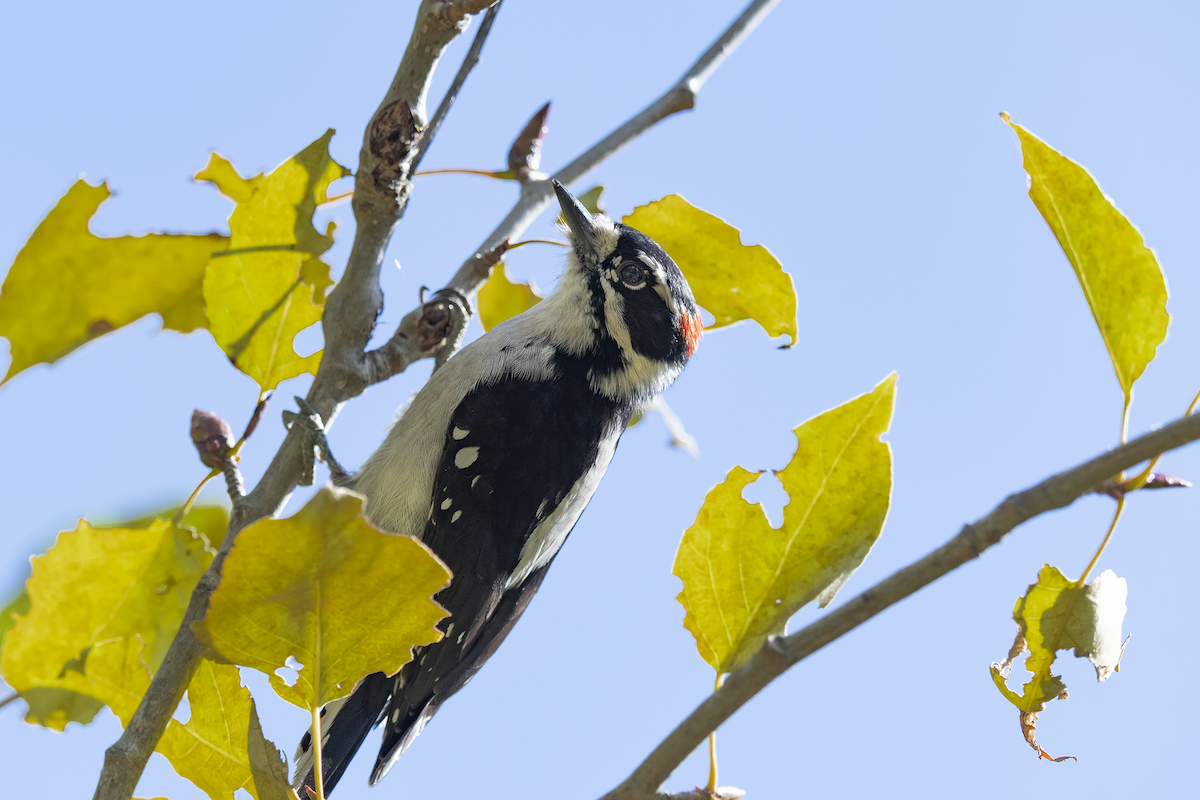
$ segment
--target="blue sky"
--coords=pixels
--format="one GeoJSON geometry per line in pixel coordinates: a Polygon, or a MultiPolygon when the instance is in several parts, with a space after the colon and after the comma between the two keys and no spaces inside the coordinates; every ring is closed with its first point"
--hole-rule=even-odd
{"type": "MultiPolygon", "coordinates": [[[[786,352],[751,323],[710,335],[667,398],[702,448],[698,461],[671,447],[656,420],[633,429],[530,610],[489,666],[443,710],[379,788],[366,789],[377,734],[337,788],[337,798],[405,796],[596,797],[619,782],[711,688],[712,677],[683,626],[671,561],[706,491],[737,463],[751,469],[782,468],[795,445],[790,428],[898,373],[892,510],[877,548],[840,596],[846,599],[941,543],[1009,494],[1113,446],[1119,433],[1121,394],[1071,269],[1028,197],[1015,137],[998,118],[1001,111],[1088,169],[1156,250],[1172,293],[1170,335],[1135,390],[1133,434],[1179,416],[1199,386],[1200,295],[1198,211],[1196,6],[1182,3],[807,3],[785,0],[704,88],[696,109],[657,126],[576,184],[577,191],[602,182],[614,216],[673,191],[742,229],[744,242],[766,244],[796,280],[800,343],[786,352]]],[[[1045,562],[1077,575],[1103,535],[1112,501],[1093,497],[1020,528],[1006,542],[792,669],[720,729],[721,779],[764,799],[837,792],[848,797],[1005,797],[1017,790],[1119,797],[1193,788],[1194,718],[1200,713],[1188,589],[1199,555],[1194,491],[1135,496],[1101,564],[1129,580],[1128,647],[1120,674],[1097,686],[1091,666],[1068,656],[1059,662],[1072,697],[1042,714],[1038,740],[1079,763],[1038,763],[986,671],[1012,644],[1011,606],[1045,562]]],[[[363,131],[406,45],[416,3],[25,3],[9,9],[0,88],[8,190],[0,198],[0,264],[9,264],[39,220],[81,173],[117,192],[92,221],[96,234],[222,230],[229,203],[189,178],[216,149],[246,173],[270,169],[334,126],[333,155],[353,169],[363,131]]],[[[192,408],[216,411],[238,427],[254,405],[256,387],[228,365],[207,334],[161,333],[149,318],[82,348],[53,367],[35,367],[0,390],[7,458],[1,483],[0,590],[15,592],[29,556],[78,519],[120,519],[182,500],[203,473],[185,433],[192,408]]],[[[542,167],[552,172],[665,90],[741,9],[740,2],[507,2],[477,67],[423,166],[500,169],[512,138],[544,101],[553,101],[542,167]]],[[[422,178],[385,259],[386,303],[376,337],[385,338],[425,285],[440,285],[515,202],[514,185],[463,175],[422,178]]],[[[0,712],[0,738],[13,797],[87,796],[119,726],[108,712],[61,735],[22,724],[16,703],[0,712]]],[[[406,398],[428,377],[428,361],[348,404],[330,437],[343,464],[360,465],[406,398]]],[[[290,754],[307,720],[247,671],[268,735],[290,754]]],[[[244,455],[247,482],[256,481],[284,433],[278,415],[308,379],[285,385],[244,455]]],[[[526,247],[511,256],[508,274],[550,288],[562,261],[558,249],[526,247]]],[[[202,796],[156,755],[137,795],[202,796]]],[[[319,212],[340,225],[329,262],[340,270],[354,229],[345,204],[319,212]]],[[[706,779],[705,756],[697,751],[666,785],[678,792],[706,779]]],[[[1199,452],[1187,449],[1163,459],[1165,471],[1200,480],[1199,452]]],[[[457,67],[471,35],[452,46],[435,80],[434,103],[457,67]]],[[[764,484],[750,495],[778,522],[783,492],[764,484]]],[[[527,235],[551,234],[549,213],[527,235]]],[[[822,613],[804,609],[792,629],[822,613]]]]}

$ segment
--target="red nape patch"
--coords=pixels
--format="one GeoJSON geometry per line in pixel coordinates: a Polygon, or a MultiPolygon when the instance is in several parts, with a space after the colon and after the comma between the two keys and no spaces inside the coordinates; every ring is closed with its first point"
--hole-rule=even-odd
{"type": "Polygon", "coordinates": [[[703,325],[700,314],[690,315],[685,312],[680,317],[681,327],[686,344],[687,351],[689,358],[694,354],[699,341],[703,335],[703,325]]]}

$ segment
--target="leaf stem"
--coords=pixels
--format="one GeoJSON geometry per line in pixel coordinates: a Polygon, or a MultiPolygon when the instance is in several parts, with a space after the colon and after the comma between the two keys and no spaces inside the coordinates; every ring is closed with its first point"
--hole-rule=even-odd
{"type": "Polygon", "coordinates": [[[420,177],[429,175],[444,174],[468,174],[479,175],[499,179],[515,179],[515,176],[509,171],[502,171],[498,172],[464,168],[445,168],[441,169],[424,170],[413,173],[413,177],[420,177]]]}
{"type": "Polygon", "coordinates": [[[1076,581],[1076,586],[1080,587],[1086,584],[1087,579],[1091,571],[1095,566],[1107,545],[1117,525],[1123,511],[1125,500],[1124,495],[1118,500],[1114,515],[1107,532],[1099,547],[1078,581],[1076,581]]]}
{"type": "Polygon", "coordinates": [[[1185,412],[1184,416],[1188,416],[1192,414],[1198,402],[1200,402],[1200,391],[1198,391],[1185,412]]]}
{"type": "MultiPolygon", "coordinates": [[[[707,787],[708,792],[710,796],[715,796],[718,783],[718,769],[716,751],[716,732],[714,728],[709,735],[710,772],[707,787]]],[[[714,692],[719,691],[723,684],[725,676],[724,673],[718,673],[714,687],[714,692]]]]}
{"type": "Polygon", "coordinates": [[[569,245],[564,242],[554,240],[540,239],[527,239],[508,245],[508,250],[514,249],[532,243],[538,243],[554,245],[562,247],[568,247],[569,245]]]}
{"type": "Polygon", "coordinates": [[[186,515],[197,498],[199,494],[208,481],[222,473],[219,469],[213,468],[208,475],[203,478],[174,516],[172,522],[176,524],[180,523],[185,515],[186,515]]]}
{"type": "Polygon", "coordinates": [[[11,703],[20,697],[20,695],[18,692],[14,692],[14,693],[0,700],[0,709],[7,705],[11,703]]]}
{"type": "MultiPolygon", "coordinates": [[[[1157,463],[1161,458],[1163,454],[1159,453],[1151,459],[1145,469],[1134,478],[1125,483],[1125,492],[1135,491],[1142,488],[1149,479],[1152,472],[1157,463]]],[[[1200,402],[1200,391],[1198,391],[1184,413],[1184,417],[1190,416],[1193,412],[1198,402],[1200,402]]]]}
{"type": "Polygon", "coordinates": [[[315,790],[318,800],[324,800],[325,796],[323,785],[323,769],[322,742],[320,708],[317,704],[311,708],[311,731],[313,747],[314,761],[315,790]]]}
{"type": "Polygon", "coordinates": [[[1129,418],[1129,414],[1132,400],[1132,391],[1125,393],[1122,417],[1120,439],[1120,444],[1127,444],[1129,418]]]}

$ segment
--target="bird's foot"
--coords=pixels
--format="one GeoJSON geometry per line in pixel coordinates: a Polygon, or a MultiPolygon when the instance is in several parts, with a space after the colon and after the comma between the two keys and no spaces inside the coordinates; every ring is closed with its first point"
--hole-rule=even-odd
{"type": "Polygon", "coordinates": [[[338,485],[351,476],[332,455],[321,416],[304,398],[297,396],[295,399],[300,410],[299,413],[287,410],[282,413],[285,426],[290,430],[299,423],[303,437],[302,448],[302,473],[299,483],[303,486],[309,486],[313,484],[314,463],[318,458],[329,466],[332,480],[338,485]]]}

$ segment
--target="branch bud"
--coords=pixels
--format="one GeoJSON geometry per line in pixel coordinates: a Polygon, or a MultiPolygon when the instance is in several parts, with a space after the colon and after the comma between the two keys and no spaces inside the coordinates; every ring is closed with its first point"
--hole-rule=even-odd
{"type": "Polygon", "coordinates": [[[540,166],[541,152],[547,130],[547,120],[551,103],[547,103],[533,116],[513,143],[508,155],[508,168],[520,182],[525,182],[540,166]]]}
{"type": "Polygon", "coordinates": [[[190,432],[191,438],[203,464],[214,469],[221,468],[233,446],[232,432],[227,422],[214,414],[202,412],[196,408],[192,415],[190,432]]]}

